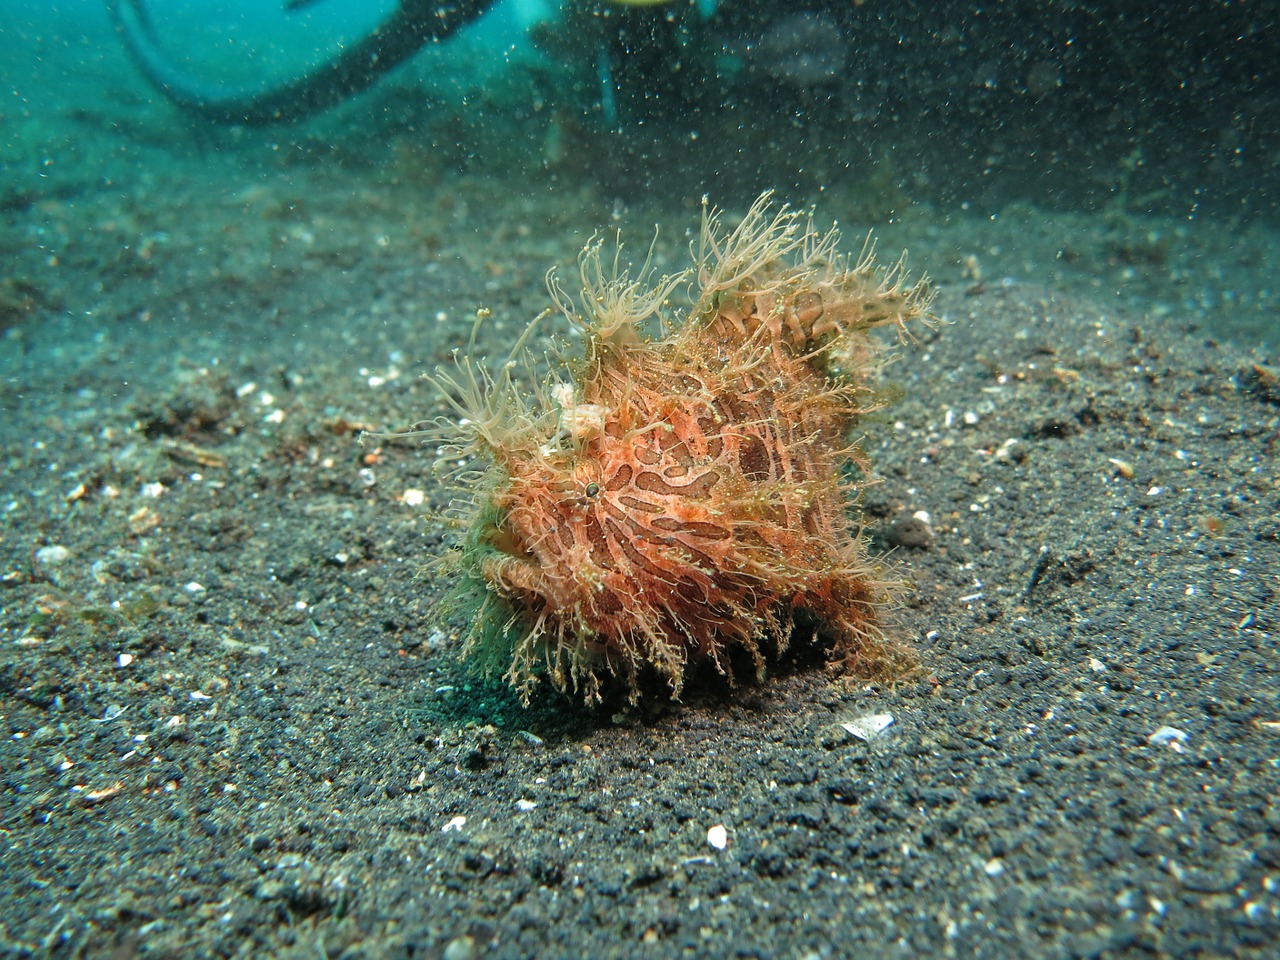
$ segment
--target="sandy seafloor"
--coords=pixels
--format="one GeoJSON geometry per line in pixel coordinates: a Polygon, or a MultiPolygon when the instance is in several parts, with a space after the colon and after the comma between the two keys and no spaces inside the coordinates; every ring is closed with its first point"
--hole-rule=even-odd
{"type": "Polygon", "coordinates": [[[425,149],[341,139],[319,126],[237,135],[197,134],[138,88],[117,52],[83,49],[73,81],[55,71],[47,49],[6,68],[27,109],[6,103],[0,612],[0,956],[171,957],[1274,957],[1280,946],[1280,727],[1276,643],[1280,558],[1280,397],[1264,342],[1278,248],[1265,223],[1053,212],[1022,202],[966,211],[913,203],[887,223],[859,222],[839,189],[817,196],[819,218],[839,218],[854,249],[867,227],[936,280],[940,318],[885,374],[904,398],[865,433],[881,482],[866,492],[864,519],[880,550],[904,540],[903,521],[927,510],[933,537],[893,553],[913,588],[895,622],[927,663],[928,679],[885,690],[831,677],[801,644],[761,684],[693,681],[679,705],[591,710],[550,694],[525,711],[505,689],[468,676],[434,605],[448,585],[418,575],[443,533],[424,516],[443,499],[426,451],[407,443],[357,448],[360,428],[399,428],[443,411],[420,375],[463,345],[477,307],[494,311],[478,349],[499,355],[547,301],[542,273],[571,262],[592,231],[622,227],[641,250],[657,222],[661,263],[678,268],[701,194],[627,198],[536,166],[526,177],[437,161],[425,149]],[[840,725],[873,714],[893,717],[883,734],[861,741],[840,725]]]}

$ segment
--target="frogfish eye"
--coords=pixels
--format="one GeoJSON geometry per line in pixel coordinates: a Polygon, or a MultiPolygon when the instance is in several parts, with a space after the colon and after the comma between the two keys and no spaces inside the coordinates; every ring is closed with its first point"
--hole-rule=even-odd
{"type": "Polygon", "coordinates": [[[598,484],[593,482],[587,484],[584,491],[586,496],[590,498],[594,498],[598,495],[600,488],[598,484]]]}

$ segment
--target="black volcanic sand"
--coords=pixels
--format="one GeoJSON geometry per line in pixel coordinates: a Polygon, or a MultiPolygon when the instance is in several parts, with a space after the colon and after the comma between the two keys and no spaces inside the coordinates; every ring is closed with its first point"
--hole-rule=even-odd
{"type": "MultiPolygon", "coordinates": [[[[886,255],[905,245],[938,282],[940,324],[885,372],[904,398],[864,428],[881,481],[864,498],[866,529],[914,584],[897,629],[921,650],[929,675],[889,691],[830,676],[802,637],[762,684],[691,680],[682,704],[588,708],[550,694],[525,711],[505,688],[469,677],[435,605],[449,585],[419,572],[449,537],[429,516],[445,503],[427,450],[409,443],[355,444],[360,428],[399,429],[444,410],[418,376],[464,345],[477,308],[492,309],[478,349],[500,361],[524,323],[547,305],[543,271],[571,262],[592,231],[623,227],[638,253],[661,221],[656,259],[678,268],[704,185],[673,191],[665,208],[590,186],[591,154],[554,160],[528,147],[527,172],[486,179],[484,150],[439,151],[412,132],[361,137],[358,118],[398,103],[392,90],[304,127],[254,133],[185,129],[139,85],[113,45],[51,39],[3,66],[21,89],[3,110],[0,271],[0,690],[3,694],[0,957],[962,957],[1276,957],[1280,936],[1280,707],[1277,686],[1280,398],[1275,358],[1252,345],[1275,326],[1277,235],[1260,222],[1198,214],[1189,194],[1182,219],[1153,218],[1117,173],[1111,204],[1093,214],[1050,213],[1024,203],[930,206],[911,171],[842,165],[818,197],[818,218],[840,218],[852,252],[873,222],[886,255]],[[867,741],[841,726],[877,714],[893,723],[867,741]]],[[[740,215],[755,188],[713,198],[740,215]]]]}
{"type": "MultiPolygon", "coordinates": [[[[433,605],[447,585],[417,575],[445,534],[424,516],[442,500],[427,451],[409,444],[355,445],[360,427],[401,427],[441,410],[418,376],[464,342],[477,306],[494,309],[481,349],[501,358],[519,326],[547,303],[540,276],[609,219],[605,197],[494,200],[495,185],[464,177],[435,192],[363,188],[360,174],[303,170],[217,188],[179,180],[148,202],[108,189],[32,206],[21,215],[68,238],[29,307],[11,316],[5,336],[3,541],[2,956],[550,957],[555,956],[1273,956],[1280,937],[1280,709],[1276,681],[1280,395],[1246,350],[1187,331],[1195,316],[1154,320],[1080,284],[1022,278],[1008,256],[961,261],[990,242],[982,226],[932,225],[926,212],[896,229],[938,280],[941,317],[885,374],[904,399],[865,430],[882,481],[865,494],[867,528],[914,584],[898,629],[921,648],[930,676],[889,691],[831,677],[802,641],[763,684],[691,681],[682,704],[591,710],[551,694],[524,711],[504,688],[469,678],[433,605]],[[867,742],[840,726],[870,714],[894,720],[867,742]]],[[[665,215],[658,256],[676,263],[697,207],[665,215]]],[[[1105,273],[1107,237],[1101,228],[1072,242],[1105,273]]],[[[640,239],[657,215],[629,213],[640,239]]]]}

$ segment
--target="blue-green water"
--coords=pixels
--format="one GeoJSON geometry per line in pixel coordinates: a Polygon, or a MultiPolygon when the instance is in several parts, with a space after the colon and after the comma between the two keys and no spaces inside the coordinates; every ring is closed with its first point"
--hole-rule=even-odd
{"type": "MultiPolygon", "coordinates": [[[[678,228],[703,192],[731,206],[767,188],[912,249],[937,277],[986,282],[1030,279],[1088,289],[1162,322],[1234,340],[1244,348],[1274,344],[1278,293],[1268,265],[1275,262],[1280,104],[1274,73],[1276,35],[1260,5],[1193,4],[1179,17],[1157,4],[1009,4],[976,12],[961,4],[676,3],[640,9],[609,5],[497,2],[478,22],[424,49],[359,95],[298,122],[258,127],[203,121],[168,102],[128,61],[98,2],[30,5],[9,1],[0,28],[0,67],[8,93],[3,112],[5,323],[9,336],[32,341],[40,324],[72,322],[78,298],[104,285],[120,248],[217,259],[228,226],[226,196],[288,187],[273,201],[288,207],[299,190],[326,213],[317,235],[350,236],[368,225],[360,206],[342,199],[373,188],[387,199],[386,231],[398,230],[393,210],[464,177],[488,181],[496,204],[526,199],[577,212],[572,229],[659,220],[678,228]]],[[[208,88],[248,90],[280,84],[322,64],[363,37],[396,6],[323,0],[290,12],[265,4],[193,0],[154,9],[156,43],[171,67],[208,88]]],[[[527,234],[552,246],[574,240],[533,222],[527,234]]],[[[346,269],[362,270],[358,243],[346,269]]]]}

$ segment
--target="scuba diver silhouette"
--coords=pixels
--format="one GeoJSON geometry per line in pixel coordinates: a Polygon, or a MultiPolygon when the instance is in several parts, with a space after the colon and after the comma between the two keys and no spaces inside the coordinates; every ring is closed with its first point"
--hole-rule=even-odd
{"type": "MultiPolygon", "coordinates": [[[[402,0],[366,37],[298,76],[272,85],[240,88],[208,83],[177,66],[164,51],[144,0],[105,0],[107,13],[123,45],[141,72],[161,93],[181,109],[217,123],[254,126],[297,121],[335,105],[366,88],[428,44],[445,40],[486,12],[495,0],[402,0]]],[[[614,82],[621,83],[623,70],[660,74],[653,68],[656,58],[672,64],[679,54],[669,36],[678,19],[647,17],[642,37],[627,36],[629,18],[620,15],[613,18],[622,30],[597,52],[598,68],[610,99],[614,82]]],[[[621,12],[627,8],[642,16],[642,9],[663,7],[670,0],[607,0],[621,12]]],[[[283,0],[283,10],[292,13],[314,4],[318,0],[283,0]]]]}

